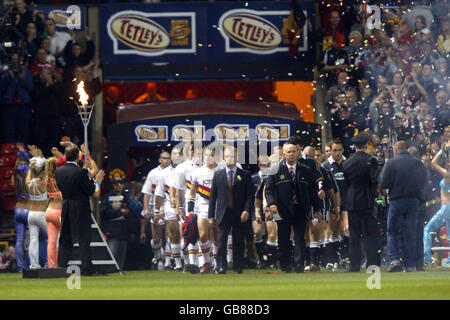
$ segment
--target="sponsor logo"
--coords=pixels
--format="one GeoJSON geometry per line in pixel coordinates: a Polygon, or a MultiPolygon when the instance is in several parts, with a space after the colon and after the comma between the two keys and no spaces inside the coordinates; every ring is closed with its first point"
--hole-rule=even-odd
{"type": "Polygon", "coordinates": [[[109,178],[111,182],[118,180],[123,180],[125,177],[125,172],[122,170],[118,168],[114,168],[116,169],[111,170],[109,174],[109,178]]]}
{"type": "Polygon", "coordinates": [[[256,130],[258,135],[258,139],[261,140],[284,140],[288,139],[289,135],[289,131],[290,126],[288,125],[272,125],[263,123],[256,126],[256,130]]]}
{"type": "Polygon", "coordinates": [[[129,47],[142,51],[160,51],[168,47],[170,43],[170,38],[168,32],[160,25],[151,19],[137,15],[126,14],[116,17],[111,24],[111,31],[116,38],[129,47]]]}
{"type": "Polygon", "coordinates": [[[146,141],[150,142],[161,141],[167,141],[167,127],[165,126],[154,126],[140,125],[136,127],[135,132],[138,141],[146,141]]]}
{"type": "Polygon", "coordinates": [[[72,6],[67,7],[66,11],[61,10],[57,9],[50,11],[49,18],[53,19],[55,23],[56,27],[62,27],[70,29],[81,29],[81,10],[79,6],[75,5],[70,5],[72,6]]]}
{"type": "Polygon", "coordinates": [[[176,141],[191,140],[195,139],[198,140],[204,140],[204,127],[202,126],[198,126],[176,125],[172,130],[172,140],[176,141]]]}
{"type": "Polygon", "coordinates": [[[223,19],[222,26],[227,36],[236,42],[246,47],[258,50],[268,50],[278,47],[282,40],[281,33],[277,27],[269,21],[256,15],[243,12],[245,13],[233,13],[227,16],[223,19]]]}
{"type": "Polygon", "coordinates": [[[217,138],[220,139],[230,141],[248,140],[248,136],[249,126],[247,125],[240,125],[218,124],[214,129],[217,138]]]}
{"type": "Polygon", "coordinates": [[[138,11],[128,10],[118,12],[112,15],[108,20],[107,25],[107,29],[109,36],[113,42],[113,48],[114,54],[135,54],[145,56],[157,56],[169,53],[196,53],[196,35],[195,12],[173,12],[149,13],[138,11]]]}

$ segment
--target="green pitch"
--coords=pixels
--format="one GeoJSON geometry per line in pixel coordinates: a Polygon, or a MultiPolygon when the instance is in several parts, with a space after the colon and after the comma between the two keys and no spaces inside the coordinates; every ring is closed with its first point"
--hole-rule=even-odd
{"type": "Polygon", "coordinates": [[[244,274],[239,275],[231,273],[224,275],[195,275],[171,272],[145,271],[126,272],[123,277],[118,274],[112,274],[102,277],[81,277],[81,289],[68,290],[65,279],[22,279],[20,274],[0,274],[0,294],[2,300],[12,299],[156,299],[184,300],[189,299],[221,300],[258,299],[278,300],[299,299],[443,299],[450,300],[450,269],[432,268],[424,272],[404,273],[393,273],[381,272],[381,289],[369,290],[366,285],[369,274],[365,273],[326,272],[307,274],[269,274],[262,270],[244,270],[244,274]]]}

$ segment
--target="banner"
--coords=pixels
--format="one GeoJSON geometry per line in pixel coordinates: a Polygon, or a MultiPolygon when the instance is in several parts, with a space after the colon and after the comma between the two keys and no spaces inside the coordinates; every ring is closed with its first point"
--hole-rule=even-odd
{"type": "MultiPolygon", "coordinates": [[[[100,7],[101,43],[101,57],[104,67],[104,78],[111,81],[124,80],[149,80],[222,78],[237,79],[265,79],[269,77],[310,80],[312,76],[312,67],[314,63],[314,52],[312,44],[308,42],[308,32],[306,23],[300,38],[299,52],[296,58],[289,57],[288,24],[290,1],[282,2],[233,2],[217,3],[213,2],[191,3],[187,2],[126,5],[104,5],[100,7]]],[[[312,2],[301,2],[302,9],[309,20],[314,19],[312,2]]]]}
{"type": "Polygon", "coordinates": [[[137,121],[132,123],[134,133],[132,146],[164,145],[179,141],[190,141],[193,139],[199,139],[206,143],[221,139],[225,142],[244,142],[244,143],[265,141],[266,142],[276,141],[285,142],[290,136],[295,134],[295,121],[283,119],[263,119],[259,120],[253,119],[248,120],[228,119],[223,121],[215,120],[203,120],[195,121],[194,124],[183,124],[181,120],[164,119],[164,121],[158,120],[153,120],[137,121]]]}

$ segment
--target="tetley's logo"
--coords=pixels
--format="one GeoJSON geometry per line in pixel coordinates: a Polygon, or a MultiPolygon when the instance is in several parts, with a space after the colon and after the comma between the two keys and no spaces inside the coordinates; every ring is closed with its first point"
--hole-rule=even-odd
{"type": "Polygon", "coordinates": [[[222,15],[219,21],[220,31],[226,42],[226,52],[248,52],[260,54],[269,54],[280,51],[286,51],[286,48],[278,48],[283,40],[282,35],[277,26],[270,21],[261,16],[279,16],[279,13],[275,14],[271,12],[259,12],[251,10],[235,9],[227,12],[222,15]],[[230,44],[230,40],[238,44],[238,46],[230,44]]]}
{"type": "Polygon", "coordinates": [[[134,15],[120,15],[111,22],[111,30],[114,36],[120,41],[130,47],[138,50],[151,52],[163,50],[170,44],[170,38],[168,32],[160,25],[154,21],[145,17],[134,15]]]}
{"type": "Polygon", "coordinates": [[[157,56],[169,53],[195,53],[195,12],[182,12],[172,13],[168,12],[160,13],[149,13],[129,10],[117,12],[108,19],[107,25],[107,29],[109,36],[113,42],[113,48],[114,54],[134,54],[146,56],[157,56]]]}

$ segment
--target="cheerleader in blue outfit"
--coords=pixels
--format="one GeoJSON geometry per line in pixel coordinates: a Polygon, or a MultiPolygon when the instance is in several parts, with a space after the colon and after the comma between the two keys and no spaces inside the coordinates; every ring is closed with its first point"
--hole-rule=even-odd
{"type": "MultiPolygon", "coordinates": [[[[441,195],[441,208],[426,225],[424,231],[424,260],[427,265],[431,265],[431,246],[432,242],[431,233],[438,231],[445,221],[447,229],[447,235],[450,235],[450,175],[449,171],[450,165],[450,160],[447,147],[445,145],[444,150],[440,150],[432,160],[432,164],[436,171],[440,173],[443,177],[440,183],[441,195]],[[445,160],[444,168],[439,165],[439,161],[441,159],[445,160]]],[[[448,259],[444,267],[450,267],[450,259],[448,259]]]]}
{"type": "Polygon", "coordinates": [[[17,200],[14,215],[14,222],[16,237],[16,241],[15,245],[16,249],[16,263],[18,272],[22,272],[27,267],[25,263],[25,255],[24,244],[26,233],[29,209],[30,204],[28,190],[25,183],[29,165],[30,154],[25,150],[23,145],[19,145],[18,158],[14,167],[14,174],[12,178],[12,181],[17,200]]]}

